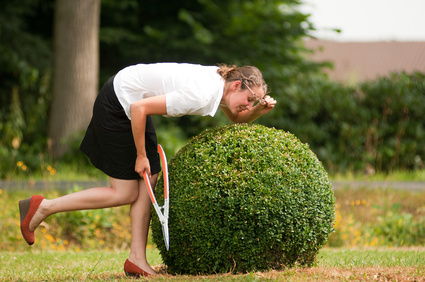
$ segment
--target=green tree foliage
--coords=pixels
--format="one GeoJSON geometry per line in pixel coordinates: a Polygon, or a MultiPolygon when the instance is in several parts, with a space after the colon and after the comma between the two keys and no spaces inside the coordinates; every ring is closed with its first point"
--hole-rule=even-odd
{"type": "Polygon", "coordinates": [[[402,73],[393,73],[375,80],[364,82],[352,87],[333,82],[320,75],[300,75],[298,83],[285,92],[284,114],[278,122],[287,130],[299,137],[304,142],[309,143],[312,149],[324,163],[329,172],[333,172],[350,170],[355,171],[367,170],[388,172],[399,169],[423,169],[425,157],[425,129],[423,121],[425,117],[425,75],[417,72],[412,74],[402,73]]]}
{"type": "Polygon", "coordinates": [[[410,74],[403,73],[393,73],[388,76],[380,78],[376,80],[363,83],[359,85],[360,96],[358,94],[359,109],[360,111],[358,117],[361,124],[356,127],[362,127],[364,139],[364,151],[361,158],[366,162],[371,163],[377,170],[390,171],[393,169],[423,169],[425,160],[425,83],[425,74],[417,72],[410,74]]]}
{"type": "Polygon", "coordinates": [[[0,164],[2,173],[13,167],[15,161],[25,155],[29,164],[36,162],[39,153],[45,150],[47,113],[51,96],[49,95],[51,51],[50,42],[50,33],[52,14],[51,1],[37,1],[26,0],[22,1],[1,1],[0,18],[0,130],[0,164]]]}

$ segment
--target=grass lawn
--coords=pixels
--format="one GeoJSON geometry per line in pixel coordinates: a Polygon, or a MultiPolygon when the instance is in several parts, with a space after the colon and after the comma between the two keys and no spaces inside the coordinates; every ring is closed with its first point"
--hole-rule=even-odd
{"type": "MultiPolygon", "coordinates": [[[[243,274],[226,274],[190,276],[182,275],[171,275],[166,272],[166,268],[161,265],[161,259],[157,249],[148,249],[148,259],[160,274],[148,280],[152,281],[166,281],[171,280],[176,281],[197,280],[220,281],[253,281],[257,280],[288,281],[312,281],[317,280],[338,281],[342,280],[356,281],[361,280],[404,281],[408,280],[415,281],[425,281],[425,248],[386,248],[346,249],[325,248],[320,251],[316,266],[309,268],[297,267],[280,271],[255,272],[243,274]]],[[[125,277],[123,270],[123,263],[128,256],[128,252],[104,252],[100,251],[84,252],[58,251],[30,252],[0,252],[1,263],[0,276],[0,281],[77,281],[81,280],[92,281],[119,281],[134,280],[125,277]]]]}

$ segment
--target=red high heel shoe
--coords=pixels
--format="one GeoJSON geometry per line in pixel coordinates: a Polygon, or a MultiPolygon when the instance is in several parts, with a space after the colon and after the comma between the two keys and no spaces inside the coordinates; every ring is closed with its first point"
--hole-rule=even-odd
{"type": "Polygon", "coordinates": [[[148,277],[150,274],[146,272],[136,265],[127,259],[125,262],[124,267],[124,271],[127,276],[135,276],[139,277],[143,276],[144,277],[148,277]]]}
{"type": "Polygon", "coordinates": [[[30,231],[29,229],[29,225],[31,220],[38,209],[44,197],[39,195],[35,195],[31,197],[24,200],[19,201],[20,218],[21,224],[21,232],[24,238],[29,245],[35,244],[34,243],[35,239],[34,238],[34,231],[30,231]]]}

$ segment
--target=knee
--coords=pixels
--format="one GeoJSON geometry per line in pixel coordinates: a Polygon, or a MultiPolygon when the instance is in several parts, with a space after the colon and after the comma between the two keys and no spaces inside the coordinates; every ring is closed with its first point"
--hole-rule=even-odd
{"type": "Polygon", "coordinates": [[[139,191],[136,189],[117,189],[117,187],[110,187],[113,192],[113,200],[115,204],[113,205],[117,206],[126,205],[132,204],[137,201],[139,195],[139,191]]]}
{"type": "Polygon", "coordinates": [[[126,192],[122,191],[113,191],[115,192],[113,198],[113,205],[116,206],[128,205],[132,204],[137,201],[138,195],[138,191],[135,191],[131,193],[126,192]]]}
{"type": "Polygon", "coordinates": [[[125,201],[125,204],[132,204],[136,202],[138,198],[139,195],[138,191],[134,191],[136,192],[130,193],[127,195],[126,196],[123,200],[125,201]]]}

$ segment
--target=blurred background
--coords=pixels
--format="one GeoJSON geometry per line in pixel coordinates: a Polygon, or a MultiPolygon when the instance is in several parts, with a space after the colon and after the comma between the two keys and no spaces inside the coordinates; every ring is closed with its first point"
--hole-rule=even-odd
{"type": "MultiPolygon", "coordinates": [[[[371,174],[398,171],[422,171],[425,157],[425,28],[425,20],[419,13],[424,10],[424,2],[419,0],[376,0],[370,1],[314,0],[184,0],[180,1],[134,0],[56,0],[33,0],[11,1],[1,0],[0,29],[0,179],[50,179],[65,171],[61,178],[100,178],[104,177],[93,169],[78,148],[90,119],[93,103],[99,89],[107,79],[126,66],[141,63],[166,62],[184,62],[211,65],[222,63],[257,66],[261,70],[274,98],[279,102],[272,112],[258,119],[257,123],[291,132],[311,147],[330,174],[345,173],[371,174]]],[[[160,142],[170,157],[193,136],[207,128],[227,124],[225,116],[219,111],[214,118],[191,116],[180,118],[155,117],[154,121],[160,142]]]]}

